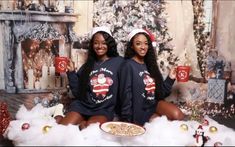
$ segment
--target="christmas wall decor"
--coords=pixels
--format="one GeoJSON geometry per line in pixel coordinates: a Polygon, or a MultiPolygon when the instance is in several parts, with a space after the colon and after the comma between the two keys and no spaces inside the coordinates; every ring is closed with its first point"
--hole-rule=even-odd
{"type": "Polygon", "coordinates": [[[178,61],[178,59],[172,52],[173,46],[169,43],[172,39],[168,33],[168,29],[166,25],[166,21],[167,15],[164,11],[165,9],[165,3],[161,1],[149,1],[151,0],[136,1],[132,0],[128,1],[122,1],[116,0],[110,1],[102,0],[98,0],[94,2],[94,15],[93,19],[94,23],[94,26],[100,26],[105,25],[111,28],[112,33],[118,44],[118,50],[120,55],[123,55],[125,50],[125,45],[127,38],[128,33],[135,28],[142,28],[147,30],[152,33],[151,37],[153,40],[153,45],[155,46],[157,53],[157,61],[163,74],[168,73],[168,69],[178,61]]]}

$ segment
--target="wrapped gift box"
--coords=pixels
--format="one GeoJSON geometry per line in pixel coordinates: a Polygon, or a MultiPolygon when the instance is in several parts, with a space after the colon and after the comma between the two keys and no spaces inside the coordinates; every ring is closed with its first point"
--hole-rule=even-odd
{"type": "Polygon", "coordinates": [[[219,103],[223,104],[224,102],[225,97],[226,99],[227,88],[227,84],[226,80],[222,79],[209,79],[208,82],[208,89],[207,94],[208,98],[208,102],[219,103]]]}

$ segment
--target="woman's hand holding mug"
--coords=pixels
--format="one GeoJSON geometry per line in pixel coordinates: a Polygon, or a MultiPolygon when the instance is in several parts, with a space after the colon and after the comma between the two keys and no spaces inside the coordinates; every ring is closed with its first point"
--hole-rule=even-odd
{"type": "Polygon", "coordinates": [[[72,60],[68,58],[68,60],[67,71],[69,71],[70,72],[75,71],[75,64],[72,60]]]}

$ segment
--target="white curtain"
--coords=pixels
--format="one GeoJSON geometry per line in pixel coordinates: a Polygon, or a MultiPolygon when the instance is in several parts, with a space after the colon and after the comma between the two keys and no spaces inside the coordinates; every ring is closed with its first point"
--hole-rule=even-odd
{"type": "Polygon", "coordinates": [[[201,78],[201,75],[198,63],[196,49],[196,44],[194,39],[193,28],[193,6],[191,0],[184,1],[172,0],[166,0],[166,11],[168,14],[168,20],[167,25],[169,29],[169,33],[170,33],[173,39],[172,44],[176,47],[174,48],[174,52],[180,59],[179,65],[180,64],[185,64],[183,63],[186,62],[185,56],[185,52],[186,53],[191,64],[191,74],[195,77],[201,78]]]}
{"type": "Polygon", "coordinates": [[[218,9],[217,18],[216,37],[215,48],[219,51],[219,55],[222,55],[226,60],[231,62],[232,67],[231,67],[233,72],[232,75],[232,82],[235,83],[235,26],[235,1],[218,1],[218,9]]]}

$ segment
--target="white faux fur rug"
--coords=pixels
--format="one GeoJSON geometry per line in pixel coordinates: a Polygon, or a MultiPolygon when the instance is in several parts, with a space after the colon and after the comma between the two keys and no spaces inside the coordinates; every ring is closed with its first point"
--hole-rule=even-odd
{"type": "MultiPolygon", "coordinates": [[[[195,121],[168,121],[165,116],[154,119],[151,123],[147,123],[143,126],[147,129],[146,130],[145,134],[139,136],[131,137],[119,137],[108,134],[102,131],[99,127],[98,123],[91,125],[81,131],[79,130],[78,126],[72,125],[65,126],[56,124],[55,120],[51,116],[51,108],[45,108],[38,104],[30,110],[27,110],[25,106],[22,105],[16,115],[16,120],[11,121],[4,135],[7,138],[13,141],[14,145],[29,146],[37,145],[38,146],[44,145],[49,146],[69,146],[71,145],[82,146],[147,146],[165,145],[172,146],[196,146],[196,140],[193,136],[195,132],[200,124],[195,121]],[[22,130],[22,126],[25,122],[29,124],[29,128],[25,130],[22,130]],[[188,130],[185,131],[184,132],[180,126],[184,124],[188,126],[188,130]],[[52,127],[46,132],[43,132],[43,127],[50,126],[52,127]]],[[[232,129],[220,124],[206,116],[205,119],[209,121],[209,126],[203,126],[204,136],[208,136],[210,139],[204,144],[207,146],[214,146],[217,142],[217,145],[230,146],[235,146],[235,131],[232,129]],[[214,132],[209,131],[212,126],[216,127],[218,131],[214,132]]]]}

